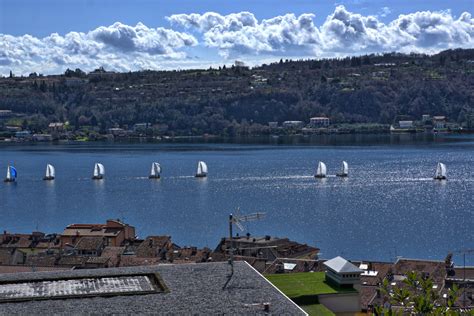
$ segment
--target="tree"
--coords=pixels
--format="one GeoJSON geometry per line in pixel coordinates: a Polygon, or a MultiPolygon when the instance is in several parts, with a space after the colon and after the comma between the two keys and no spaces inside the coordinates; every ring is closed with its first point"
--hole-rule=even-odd
{"type": "Polygon", "coordinates": [[[453,308],[459,296],[459,290],[456,284],[449,289],[446,300],[440,298],[436,289],[433,289],[433,280],[429,277],[425,277],[416,272],[409,272],[406,276],[401,285],[390,286],[388,278],[384,279],[379,289],[384,296],[384,302],[383,306],[376,306],[375,311],[377,315],[451,315],[462,315],[453,308]]]}

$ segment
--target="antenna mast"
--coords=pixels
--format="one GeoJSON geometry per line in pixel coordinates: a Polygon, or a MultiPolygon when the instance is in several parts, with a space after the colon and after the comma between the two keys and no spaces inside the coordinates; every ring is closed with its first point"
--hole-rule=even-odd
{"type": "MultiPolygon", "coordinates": [[[[228,279],[223,288],[225,289],[227,285],[230,281],[234,273],[234,253],[235,247],[234,249],[233,231],[233,227],[234,223],[241,231],[244,231],[244,226],[243,228],[242,222],[256,221],[264,218],[266,214],[264,213],[258,212],[253,214],[245,215],[233,215],[232,212],[229,216],[229,244],[230,242],[229,254],[230,256],[229,263],[231,267],[231,272],[228,276],[228,279]]],[[[237,212],[240,211],[238,207],[237,212]]]]}

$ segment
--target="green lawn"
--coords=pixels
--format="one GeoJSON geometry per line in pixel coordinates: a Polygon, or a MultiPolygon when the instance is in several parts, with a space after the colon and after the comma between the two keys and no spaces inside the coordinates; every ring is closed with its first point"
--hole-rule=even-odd
{"type": "Polygon", "coordinates": [[[355,291],[352,289],[339,289],[325,282],[325,272],[305,272],[303,273],[293,273],[279,274],[265,275],[265,277],[289,297],[294,298],[302,296],[311,295],[328,294],[355,291]]]}
{"type": "Polygon", "coordinates": [[[356,291],[353,289],[339,289],[325,282],[325,272],[309,272],[307,273],[297,273],[277,274],[265,275],[266,278],[310,315],[335,315],[323,305],[319,304],[317,295],[322,294],[329,294],[356,291]]]}
{"type": "Polygon", "coordinates": [[[301,308],[310,315],[313,316],[332,316],[336,315],[324,306],[325,305],[319,304],[314,304],[310,305],[302,305],[301,308]]]}

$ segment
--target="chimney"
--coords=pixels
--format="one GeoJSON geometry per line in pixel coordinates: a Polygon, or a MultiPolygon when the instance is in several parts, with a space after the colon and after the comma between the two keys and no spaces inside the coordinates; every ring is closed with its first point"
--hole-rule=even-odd
{"type": "Polygon", "coordinates": [[[270,303],[266,302],[268,303],[263,303],[263,308],[264,312],[269,312],[270,310],[270,303]]]}

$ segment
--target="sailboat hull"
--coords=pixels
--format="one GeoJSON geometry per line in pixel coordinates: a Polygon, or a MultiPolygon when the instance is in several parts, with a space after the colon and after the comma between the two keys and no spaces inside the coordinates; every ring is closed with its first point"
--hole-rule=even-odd
{"type": "Polygon", "coordinates": [[[204,178],[208,176],[205,174],[196,174],[195,177],[198,178],[204,178]]]}
{"type": "Polygon", "coordinates": [[[160,175],[151,175],[150,174],[149,179],[160,179],[160,175]]]}
{"type": "Polygon", "coordinates": [[[433,178],[436,180],[445,180],[448,178],[444,176],[437,176],[433,178]]]}
{"type": "Polygon", "coordinates": [[[15,179],[10,179],[6,178],[5,180],[4,178],[4,182],[8,183],[15,182],[15,179]]]}
{"type": "Polygon", "coordinates": [[[42,179],[45,181],[50,181],[55,179],[55,177],[49,176],[50,177],[46,176],[42,179]]]}
{"type": "Polygon", "coordinates": [[[347,174],[340,173],[336,174],[336,176],[341,177],[348,177],[348,174],[347,174]]]}
{"type": "Polygon", "coordinates": [[[103,178],[104,177],[100,175],[98,176],[93,176],[92,179],[95,180],[102,180],[103,178]]]}
{"type": "Polygon", "coordinates": [[[315,178],[326,178],[326,176],[324,175],[315,175],[315,178]]]}

